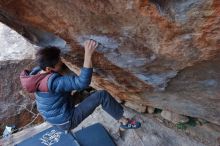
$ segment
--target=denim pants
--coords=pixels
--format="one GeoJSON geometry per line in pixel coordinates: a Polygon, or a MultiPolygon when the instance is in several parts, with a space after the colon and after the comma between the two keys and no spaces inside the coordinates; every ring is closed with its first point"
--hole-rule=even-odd
{"type": "Polygon", "coordinates": [[[112,116],[115,120],[120,120],[118,119],[122,118],[124,112],[123,108],[120,103],[117,102],[107,91],[103,90],[100,90],[93,93],[87,97],[76,107],[73,108],[71,116],[69,123],[66,124],[60,127],[59,125],[59,127],[64,130],[70,130],[76,127],[86,118],[93,113],[97,106],[98,107],[100,104],[102,107],[102,109],[112,116]]]}

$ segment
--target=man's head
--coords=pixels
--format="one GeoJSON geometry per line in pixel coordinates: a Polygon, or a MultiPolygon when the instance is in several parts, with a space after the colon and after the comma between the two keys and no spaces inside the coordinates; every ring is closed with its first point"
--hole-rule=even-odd
{"type": "Polygon", "coordinates": [[[36,55],[36,59],[38,64],[41,68],[43,70],[49,73],[53,71],[56,72],[60,72],[62,68],[63,63],[61,61],[60,56],[60,52],[59,48],[55,47],[47,47],[42,49],[41,49],[37,51],[36,55]]]}

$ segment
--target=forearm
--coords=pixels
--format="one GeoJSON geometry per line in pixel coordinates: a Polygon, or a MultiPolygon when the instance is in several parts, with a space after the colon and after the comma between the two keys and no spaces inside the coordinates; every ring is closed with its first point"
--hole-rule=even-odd
{"type": "Polygon", "coordinates": [[[85,54],[84,58],[84,62],[83,67],[90,68],[92,68],[92,55],[88,54],[90,55],[86,54],[85,54]]]}

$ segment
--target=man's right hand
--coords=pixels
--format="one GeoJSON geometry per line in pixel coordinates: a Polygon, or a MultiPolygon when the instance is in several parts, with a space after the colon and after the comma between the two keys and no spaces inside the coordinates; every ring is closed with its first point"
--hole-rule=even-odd
{"type": "Polygon", "coordinates": [[[93,40],[88,40],[84,42],[85,51],[84,64],[83,66],[89,68],[93,67],[92,66],[92,59],[91,61],[92,57],[92,56],[94,52],[98,45],[98,43],[93,40]]]}
{"type": "Polygon", "coordinates": [[[88,56],[92,56],[93,52],[94,52],[98,45],[98,43],[96,41],[92,40],[88,40],[84,42],[85,51],[85,55],[88,56]]]}

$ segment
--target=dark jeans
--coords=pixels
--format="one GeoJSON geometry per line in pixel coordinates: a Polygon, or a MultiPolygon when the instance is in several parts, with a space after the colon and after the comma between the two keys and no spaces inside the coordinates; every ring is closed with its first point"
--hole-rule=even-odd
{"type": "Polygon", "coordinates": [[[123,108],[120,103],[117,102],[107,91],[103,90],[100,90],[93,93],[84,99],[78,106],[73,109],[71,117],[70,122],[62,126],[60,126],[58,127],[64,130],[71,129],[72,129],[76,127],[86,118],[93,113],[97,106],[101,105],[104,111],[105,111],[112,116],[115,120],[119,120],[123,115],[124,111],[123,108]]]}

